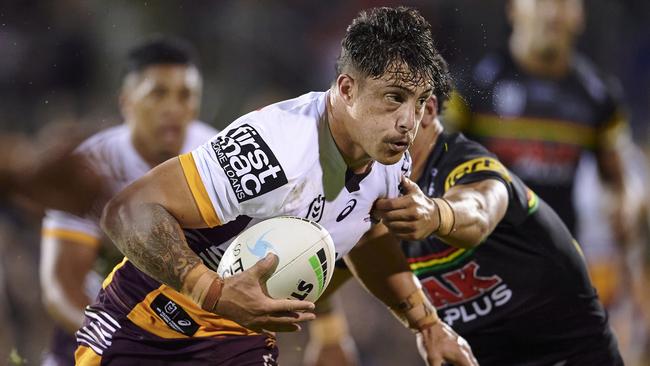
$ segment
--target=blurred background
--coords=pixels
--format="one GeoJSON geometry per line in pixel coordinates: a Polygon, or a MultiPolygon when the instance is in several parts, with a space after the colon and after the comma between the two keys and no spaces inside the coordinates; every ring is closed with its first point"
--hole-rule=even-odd
{"type": "MultiPolygon", "coordinates": [[[[323,1],[199,0],[189,1],[5,0],[0,3],[0,128],[3,132],[18,131],[34,134],[48,124],[66,122],[93,126],[121,123],[117,100],[125,53],[135,44],[154,33],[176,35],[187,39],[198,49],[204,78],[204,94],[200,118],[220,129],[242,114],[273,102],[293,97],[308,91],[327,89],[334,76],[334,63],[345,27],[360,9],[379,5],[410,5],[418,8],[432,25],[438,48],[446,58],[458,80],[465,78],[472,65],[488,52],[505,46],[509,29],[504,10],[505,1],[439,0],[404,1],[340,0],[323,1]]],[[[579,49],[591,58],[600,69],[618,80],[635,142],[647,151],[650,145],[650,3],[646,0],[589,0],[585,2],[587,20],[586,29],[579,41],[579,49]]],[[[30,364],[39,364],[42,351],[48,342],[51,323],[41,306],[38,287],[38,272],[40,211],[19,209],[14,201],[0,204],[0,335],[0,364],[19,353],[30,364]]],[[[348,283],[344,289],[342,299],[364,365],[421,364],[413,337],[355,283],[348,283]]],[[[301,363],[306,333],[281,336],[281,362],[287,366],[301,363]]]]}

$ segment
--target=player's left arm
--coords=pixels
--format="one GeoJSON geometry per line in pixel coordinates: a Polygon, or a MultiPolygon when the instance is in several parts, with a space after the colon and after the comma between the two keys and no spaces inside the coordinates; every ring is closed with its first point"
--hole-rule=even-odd
{"type": "Polygon", "coordinates": [[[375,213],[397,238],[405,240],[422,240],[433,233],[449,244],[457,247],[470,248],[479,245],[494,229],[503,218],[507,210],[509,200],[508,191],[504,183],[496,179],[486,179],[466,184],[458,184],[450,188],[442,198],[430,198],[425,195],[416,184],[407,178],[403,178],[402,185],[405,194],[397,198],[377,200],[375,204],[375,213]]]}
{"type": "Polygon", "coordinates": [[[632,155],[636,148],[630,136],[629,130],[622,113],[616,111],[610,121],[603,126],[599,132],[597,141],[596,154],[600,176],[605,186],[613,195],[614,199],[611,213],[612,227],[619,242],[623,244],[629,242],[634,230],[638,228],[642,216],[644,199],[646,195],[642,185],[638,185],[633,188],[629,177],[634,174],[629,171],[631,166],[625,162],[626,156],[632,155]]]}
{"type": "Polygon", "coordinates": [[[365,287],[371,293],[389,307],[392,313],[406,326],[413,330],[417,335],[420,353],[430,365],[439,365],[444,361],[451,362],[455,365],[477,365],[476,361],[467,342],[458,335],[438,318],[434,307],[421,290],[417,279],[411,272],[398,241],[383,224],[376,224],[370,231],[366,233],[355,247],[345,258],[346,263],[354,275],[365,287]]]}

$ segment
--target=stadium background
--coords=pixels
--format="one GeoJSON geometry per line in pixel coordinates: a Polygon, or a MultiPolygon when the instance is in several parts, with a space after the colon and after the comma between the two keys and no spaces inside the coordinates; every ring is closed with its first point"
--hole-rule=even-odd
{"type": "MultiPolygon", "coordinates": [[[[0,5],[0,130],[35,133],[47,124],[60,122],[107,125],[120,122],[117,99],[123,57],[126,51],[145,37],[155,33],[178,35],[191,41],[198,48],[204,79],[204,92],[201,119],[221,128],[241,114],[269,103],[295,96],[307,91],[326,89],[334,74],[333,65],[345,27],[359,9],[373,6],[406,4],[417,7],[432,24],[438,47],[449,62],[456,77],[463,77],[471,64],[488,51],[504,45],[508,30],[504,12],[504,0],[480,1],[476,0],[380,1],[363,0],[309,1],[290,0],[280,1],[137,1],[61,0],[57,1],[5,0],[0,5]]],[[[587,16],[586,31],[580,39],[579,48],[592,58],[602,69],[618,78],[630,113],[630,121],[636,142],[647,149],[650,137],[650,2],[643,0],[585,0],[587,16]]],[[[48,339],[51,323],[40,305],[38,279],[39,211],[18,211],[13,202],[0,204],[0,348],[0,360],[6,360],[14,347],[33,364],[38,364],[40,353],[48,339]]],[[[371,365],[418,364],[414,341],[377,303],[351,283],[346,286],[343,298],[364,363],[371,365]]],[[[281,362],[286,365],[299,364],[304,343],[304,333],[282,336],[281,362]]]]}

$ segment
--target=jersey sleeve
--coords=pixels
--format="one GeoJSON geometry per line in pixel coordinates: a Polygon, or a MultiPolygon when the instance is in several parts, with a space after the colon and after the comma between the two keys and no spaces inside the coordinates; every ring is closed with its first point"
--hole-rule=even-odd
{"type": "Polygon", "coordinates": [[[52,238],[69,241],[83,245],[94,247],[99,247],[102,235],[102,232],[99,226],[95,221],[88,219],[79,217],[62,211],[52,210],[47,210],[42,223],[42,234],[43,238],[52,238]]]}
{"type": "Polygon", "coordinates": [[[594,100],[597,104],[598,122],[596,132],[596,149],[608,149],[614,146],[617,146],[621,139],[630,135],[628,120],[625,109],[622,102],[622,88],[619,81],[612,77],[607,77],[599,73],[597,77],[601,84],[604,91],[602,98],[594,100]]]}
{"type": "Polygon", "coordinates": [[[529,196],[533,193],[497,159],[492,153],[476,142],[466,140],[455,144],[447,154],[447,158],[443,160],[443,164],[440,166],[439,183],[442,192],[446,192],[454,186],[473,183],[489,179],[494,179],[503,183],[508,191],[509,202],[504,221],[513,223],[524,219],[528,214],[529,203],[536,204],[536,202],[529,202],[537,197],[529,196]]]}
{"type": "Polygon", "coordinates": [[[612,109],[606,115],[597,129],[597,135],[596,140],[598,148],[617,146],[621,138],[629,135],[629,126],[624,112],[621,107],[616,107],[612,106],[612,109]]]}
{"type": "Polygon", "coordinates": [[[288,147],[281,144],[287,138],[278,131],[271,132],[266,130],[264,125],[249,118],[241,118],[211,140],[190,153],[181,155],[179,159],[188,184],[204,221],[208,227],[212,227],[226,223],[241,215],[259,218],[276,216],[282,212],[283,203],[291,190],[287,173],[274,150],[288,147]]]}

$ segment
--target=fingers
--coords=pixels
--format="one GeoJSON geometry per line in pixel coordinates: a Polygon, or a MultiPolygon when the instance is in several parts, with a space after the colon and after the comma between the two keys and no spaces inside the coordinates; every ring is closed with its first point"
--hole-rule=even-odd
{"type": "Polygon", "coordinates": [[[257,331],[261,330],[279,332],[291,332],[301,330],[300,322],[310,321],[315,319],[315,315],[311,313],[289,312],[285,311],[281,312],[259,316],[252,321],[248,327],[253,330],[257,331]]]}
{"type": "Polygon", "coordinates": [[[410,207],[414,202],[414,196],[421,194],[420,188],[413,182],[407,178],[403,176],[400,186],[402,196],[395,198],[388,199],[384,198],[381,198],[375,201],[374,208],[376,210],[385,211],[389,211],[406,208],[410,207]]]}
{"type": "Polygon", "coordinates": [[[265,281],[273,274],[279,262],[278,256],[272,253],[268,253],[264,258],[260,260],[253,266],[248,270],[254,277],[259,278],[265,281]]]}
{"type": "Polygon", "coordinates": [[[429,355],[427,358],[427,364],[430,366],[439,366],[443,365],[443,358],[437,353],[432,354],[434,355],[429,355]]]}
{"type": "Polygon", "coordinates": [[[419,217],[417,209],[413,208],[406,208],[404,209],[399,209],[391,211],[377,211],[378,217],[385,221],[413,221],[418,219],[419,217]]]}
{"type": "Polygon", "coordinates": [[[293,312],[298,312],[303,311],[312,312],[315,308],[314,303],[307,301],[296,300],[282,299],[271,299],[268,304],[265,308],[266,313],[293,312]]]}
{"type": "Polygon", "coordinates": [[[374,204],[374,209],[380,211],[390,211],[398,209],[401,209],[409,207],[412,201],[409,196],[402,196],[395,198],[389,199],[381,198],[376,200],[374,204]]]}
{"type": "Polygon", "coordinates": [[[400,183],[401,193],[404,195],[415,192],[419,189],[418,185],[403,175],[400,183]]]}

